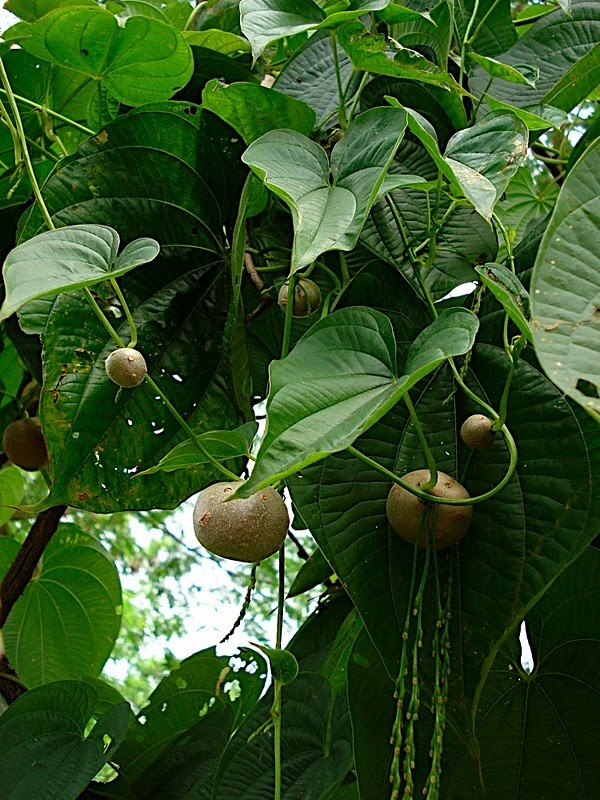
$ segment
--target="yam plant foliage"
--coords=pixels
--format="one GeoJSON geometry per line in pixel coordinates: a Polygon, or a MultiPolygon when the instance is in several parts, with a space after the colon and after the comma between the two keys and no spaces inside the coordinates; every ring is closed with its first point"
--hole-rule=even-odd
{"type": "MultiPolygon", "coordinates": [[[[40,460],[46,493],[23,497],[23,473],[2,456],[0,522],[29,513],[35,520],[23,544],[9,534],[0,538],[0,796],[12,800],[98,798],[185,800],[385,800],[396,797],[527,799],[591,798],[597,794],[598,762],[594,739],[599,715],[597,591],[600,447],[600,118],[594,107],[600,64],[600,4],[589,0],[511,3],[507,0],[208,0],[9,0],[4,6],[20,18],[0,42],[0,245],[3,261],[0,430],[24,418],[39,418],[47,452],[40,460]],[[119,632],[122,598],[118,573],[106,550],[83,526],[59,521],[68,508],[97,514],[172,509],[213,483],[240,478],[229,512],[272,487],[291,496],[294,528],[310,530],[314,549],[297,574],[284,575],[284,545],[279,555],[278,633],[270,648],[245,648],[233,657],[193,651],[160,682],[137,715],[101,674],[119,632]],[[283,650],[281,631],[285,600],[321,586],[321,599],[283,650]],[[127,346],[144,356],[134,376],[105,371],[106,357],[127,346]],[[485,416],[485,445],[468,447],[459,434],[467,417],[485,416]],[[409,532],[402,506],[389,526],[385,505],[393,485],[418,519],[409,532]],[[469,528],[437,550],[439,527],[457,513],[469,528]],[[534,668],[523,669],[518,636],[525,619],[534,668]],[[259,439],[253,407],[266,400],[266,429],[259,439]],[[461,489],[446,503],[443,486],[458,481],[461,489]],[[426,478],[402,479],[418,469],[426,478]]],[[[14,428],[4,435],[14,463],[20,463],[14,428]]],[[[243,538],[246,525],[227,522],[225,533],[243,538]]],[[[248,583],[260,582],[261,568],[247,564],[248,583]]]]}

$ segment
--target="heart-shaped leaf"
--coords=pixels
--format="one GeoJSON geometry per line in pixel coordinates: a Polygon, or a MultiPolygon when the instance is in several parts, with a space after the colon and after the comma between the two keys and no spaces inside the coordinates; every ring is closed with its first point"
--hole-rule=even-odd
{"type": "Polygon", "coordinates": [[[159,245],[154,239],[143,238],[130,242],[118,255],[119,235],[113,228],[101,225],[73,225],[41,233],[13,249],[6,258],[3,269],[6,298],[0,310],[0,320],[5,319],[29,301],[43,297],[47,297],[121,276],[138,266],[152,261],[159,253],[159,245]]]}
{"type": "Polygon", "coordinates": [[[305,103],[296,100],[273,88],[267,88],[258,84],[242,82],[223,87],[217,79],[208,82],[202,93],[202,106],[214,113],[230,125],[241,135],[245,142],[249,144],[264,134],[276,128],[284,128],[298,131],[308,136],[314,127],[316,115],[305,103]]]}
{"type": "Polygon", "coordinates": [[[385,8],[391,0],[352,0],[343,10],[339,11],[333,8],[328,16],[314,0],[304,0],[300,6],[295,0],[240,0],[240,18],[242,31],[252,44],[253,55],[255,60],[261,55],[267,45],[283,37],[290,36],[305,31],[314,30],[324,27],[334,27],[355,19],[366,13],[385,8]]]}
{"type": "Polygon", "coordinates": [[[534,267],[531,283],[532,312],[536,352],[544,369],[556,385],[585,408],[600,415],[600,362],[597,356],[600,349],[600,256],[596,245],[600,230],[600,140],[596,140],[584,154],[567,176],[540,246],[534,267]]]}
{"type": "Polygon", "coordinates": [[[268,659],[271,669],[271,673],[274,679],[285,685],[290,683],[297,677],[299,669],[297,660],[293,653],[285,649],[275,649],[256,643],[252,642],[253,645],[261,650],[268,659]]]}
{"type": "Polygon", "coordinates": [[[63,800],[75,800],[106,762],[110,759],[126,733],[130,714],[129,704],[125,703],[113,707],[99,718],[87,735],[85,730],[92,720],[98,694],[90,685],[75,681],[62,681],[28,691],[14,702],[0,717],[0,796],[14,800],[54,800],[59,797],[63,800]]]}
{"type": "MultiPolygon", "coordinates": [[[[199,434],[196,438],[213,458],[221,461],[244,456],[248,457],[250,448],[258,427],[256,423],[249,422],[232,431],[215,431],[199,434]]],[[[172,450],[155,466],[141,472],[137,477],[162,471],[170,472],[210,462],[210,459],[198,447],[196,443],[190,439],[186,439],[172,450]]]]}
{"type": "Polygon", "coordinates": [[[332,453],[345,449],[395,405],[410,388],[449,357],[466,353],[472,347],[479,322],[472,312],[457,308],[444,311],[431,325],[423,330],[410,347],[402,374],[397,378],[396,347],[392,326],[388,317],[370,308],[354,307],[333,313],[312,327],[285,359],[272,364],[270,372],[270,391],[267,403],[267,428],[250,478],[235,494],[246,498],[254,492],[332,453]]]}
{"type": "Polygon", "coordinates": [[[291,207],[295,231],[291,270],[295,271],[311,263],[324,252],[331,249],[348,250],[355,246],[369,211],[376,199],[405,129],[406,117],[401,109],[376,108],[365,112],[354,119],[344,136],[333,148],[330,168],[326,153],[319,145],[297,132],[284,130],[268,133],[253,143],[243,155],[243,159],[264,181],[267,186],[291,207]]]}
{"type": "MultiPolygon", "coordinates": [[[[46,549],[34,576],[13,608],[3,629],[6,650],[9,660],[27,685],[34,686],[53,681],[97,676],[111,652],[119,632],[121,619],[121,591],[119,577],[112,559],[97,541],[73,525],[62,525],[46,549]]],[[[3,536],[0,540],[0,575],[4,575],[19,549],[18,542],[3,536]]]]}
{"type": "Polygon", "coordinates": [[[482,281],[491,291],[504,308],[520,331],[529,341],[533,343],[533,334],[528,320],[529,312],[529,296],[518,277],[503,265],[494,262],[475,268],[482,281]]]}
{"type": "Polygon", "coordinates": [[[82,74],[95,81],[102,81],[108,92],[119,102],[134,106],[154,101],[167,100],[187,83],[193,72],[193,60],[191,50],[180,32],[158,20],[140,16],[128,17],[122,27],[110,11],[97,7],[57,8],[35,22],[20,22],[4,34],[8,41],[17,42],[23,49],[45,60],[82,74]]]}

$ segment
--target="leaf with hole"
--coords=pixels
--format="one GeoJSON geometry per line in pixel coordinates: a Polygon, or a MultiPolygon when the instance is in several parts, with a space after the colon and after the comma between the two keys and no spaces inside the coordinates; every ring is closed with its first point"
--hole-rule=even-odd
{"type": "Polygon", "coordinates": [[[532,312],[536,353],[545,372],[568,396],[593,413],[600,414],[600,363],[597,355],[600,349],[600,257],[597,246],[597,239],[600,228],[600,140],[589,147],[567,176],[540,246],[531,279],[532,312]]]}
{"type": "Polygon", "coordinates": [[[94,715],[97,693],[90,685],[75,681],[62,681],[32,689],[17,699],[0,717],[0,794],[12,800],[53,800],[59,796],[62,800],[75,800],[106,762],[110,760],[126,733],[130,714],[129,706],[126,702],[111,708],[94,722],[94,715]]]}

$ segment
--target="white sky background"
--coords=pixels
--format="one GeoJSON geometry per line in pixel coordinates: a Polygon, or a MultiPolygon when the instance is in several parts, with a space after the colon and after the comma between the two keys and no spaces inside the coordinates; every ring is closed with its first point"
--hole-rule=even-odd
{"type": "MultiPolygon", "coordinates": [[[[189,590],[190,596],[194,598],[194,607],[191,618],[186,624],[186,634],[180,638],[154,640],[145,651],[140,652],[140,658],[161,657],[166,647],[180,660],[196,652],[216,644],[228,631],[237,617],[239,605],[227,601],[227,592],[234,586],[226,571],[207,558],[201,563],[193,566],[187,575],[182,578],[183,588],[189,590]],[[199,592],[192,592],[192,586],[203,587],[199,592]]],[[[199,546],[193,531],[192,514],[194,497],[183,504],[168,521],[169,528],[176,534],[182,534],[184,543],[193,548],[199,546]]],[[[225,653],[233,653],[238,646],[248,645],[248,637],[242,624],[226,645],[218,649],[225,653]]],[[[532,669],[533,662],[523,623],[521,631],[521,643],[523,648],[522,663],[525,668],[532,669]]],[[[0,0],[0,32],[5,30],[17,21],[16,17],[4,9],[5,0],[0,0]]],[[[132,531],[138,545],[142,548],[148,545],[148,537],[152,536],[144,526],[133,524],[132,531]]],[[[127,673],[128,664],[109,661],[105,670],[118,680],[127,673]]],[[[134,575],[121,575],[122,588],[134,590],[139,587],[139,579],[134,575]]],[[[276,622],[274,613],[265,626],[265,632],[269,640],[274,643],[276,622]]],[[[467,284],[456,288],[451,294],[455,296],[471,292],[474,285],[467,284]]],[[[289,622],[284,629],[284,643],[292,635],[293,629],[289,622]]],[[[172,613],[165,600],[164,614],[172,613]]],[[[260,569],[257,577],[260,582],[260,569]]]]}

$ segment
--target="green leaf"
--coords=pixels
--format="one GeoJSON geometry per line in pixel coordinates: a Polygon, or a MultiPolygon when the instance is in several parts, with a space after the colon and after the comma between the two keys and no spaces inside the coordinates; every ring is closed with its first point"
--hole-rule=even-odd
{"type": "Polygon", "coordinates": [[[183,35],[188,44],[202,47],[219,52],[225,55],[229,56],[239,52],[251,51],[251,47],[247,40],[233,33],[226,31],[213,29],[198,31],[184,31],[183,35]]]}
{"type": "Polygon", "coordinates": [[[91,686],[77,681],[63,681],[30,690],[16,700],[0,717],[0,791],[4,797],[14,800],[53,800],[59,797],[63,800],[75,800],[106,762],[110,759],[126,733],[129,717],[129,705],[125,703],[114,707],[100,717],[86,736],[86,729],[92,721],[97,695],[91,686]]]}
{"type": "Polygon", "coordinates": [[[215,772],[221,755],[229,738],[233,721],[233,715],[230,707],[226,706],[211,713],[184,731],[167,746],[136,780],[126,796],[131,800],[154,800],[158,791],[162,800],[188,800],[195,798],[203,800],[210,797],[215,772]]]}
{"type": "Polygon", "coordinates": [[[536,103],[520,108],[492,97],[488,94],[484,94],[485,100],[489,108],[493,111],[508,111],[514,114],[525,123],[529,130],[534,131],[544,130],[550,126],[558,130],[568,122],[568,115],[563,111],[544,103],[536,103]]]}
{"type": "MultiPolygon", "coordinates": [[[[231,279],[223,260],[222,226],[231,224],[246,171],[239,160],[241,142],[232,142],[231,130],[214,116],[189,103],[171,102],[128,112],[87,142],[48,180],[44,193],[56,225],[87,223],[99,217],[117,229],[125,242],[150,233],[161,242],[161,252],[153,263],[120,279],[138,329],[140,349],[147,361],[149,371],[195,432],[235,429],[245,418],[230,396],[228,322],[231,279]]],[[[50,453],[51,503],[61,496],[71,505],[104,512],[118,509],[173,507],[219,477],[212,467],[201,465],[174,473],[161,472],[136,479],[136,473],[152,466],[187,437],[163,403],[159,403],[147,385],[119,394],[105,375],[104,360],[115,346],[80,294],[70,293],[30,303],[21,313],[21,324],[42,336],[46,388],[41,397],[40,416],[50,453]]],[[[128,336],[128,323],[115,307],[110,288],[98,284],[97,292],[111,322],[124,339],[128,336]]],[[[34,236],[44,224],[36,206],[22,219],[21,240],[34,236]]]]}
{"type": "Polygon", "coordinates": [[[539,72],[537,68],[532,68],[521,64],[518,69],[514,67],[491,58],[470,52],[468,58],[480,66],[492,77],[523,85],[527,85],[534,88],[539,72]]]}
{"type": "Polygon", "coordinates": [[[378,14],[387,24],[390,38],[404,47],[412,48],[424,55],[427,54],[428,58],[444,70],[447,68],[449,49],[451,43],[454,19],[454,4],[444,0],[440,0],[431,10],[427,9],[422,15],[400,5],[389,6],[378,14]]]}
{"type": "Polygon", "coordinates": [[[273,88],[268,88],[252,83],[236,83],[224,87],[217,79],[208,83],[202,93],[202,106],[214,113],[234,128],[248,144],[276,128],[292,129],[308,136],[315,125],[315,114],[306,104],[287,96],[273,88]]]}
{"type": "Polygon", "coordinates": [[[22,48],[36,56],[84,75],[95,81],[102,81],[110,95],[120,102],[132,106],[154,101],[167,100],[187,83],[192,74],[193,65],[192,54],[182,35],[172,27],[157,20],[139,16],[127,18],[122,28],[110,12],[98,7],[56,8],[36,22],[20,22],[4,35],[10,42],[16,41],[22,48]]]}
{"type": "MultiPolygon", "coordinates": [[[[573,2],[571,14],[567,14],[561,9],[557,9],[538,20],[510,49],[498,56],[498,60],[517,69],[524,64],[537,66],[540,72],[535,88],[503,82],[495,82],[488,93],[497,99],[516,107],[527,107],[540,102],[548,103],[568,112],[587,96],[597,83],[597,68],[600,52],[597,45],[600,34],[600,10],[597,3],[592,0],[573,2]],[[570,78],[562,81],[572,71],[570,78]]],[[[477,68],[469,80],[471,89],[478,97],[485,89],[490,77],[483,69],[477,68]]],[[[475,51],[481,52],[475,44],[475,51]]]]}
{"type": "Polygon", "coordinates": [[[288,597],[292,598],[304,593],[327,580],[332,574],[332,569],[318,547],[309,558],[301,566],[296,575],[288,592],[288,597]]]}
{"type": "Polygon", "coordinates": [[[283,37],[288,37],[301,32],[326,27],[335,27],[359,17],[368,12],[383,9],[390,0],[354,0],[342,11],[333,10],[328,16],[313,0],[304,0],[300,9],[296,0],[240,0],[240,14],[242,31],[252,45],[253,56],[255,60],[262,54],[267,45],[283,37]]]}
{"type": "Polygon", "coordinates": [[[14,506],[18,506],[24,497],[25,487],[22,471],[17,467],[11,465],[0,470],[0,526],[4,526],[7,521],[11,519],[15,512],[14,506]]]}
{"type": "MultiPolygon", "coordinates": [[[[282,800],[291,800],[300,796],[305,800],[319,800],[325,791],[341,782],[351,766],[352,753],[346,700],[343,691],[333,701],[330,685],[325,677],[312,673],[301,672],[297,678],[282,691],[282,800]]],[[[274,777],[272,732],[266,731],[250,738],[259,726],[270,720],[271,692],[255,708],[228,744],[219,764],[213,794],[214,800],[241,800],[252,797],[256,800],[271,800],[274,792],[274,777]]]]}
{"type": "Polygon", "coordinates": [[[155,239],[143,238],[131,242],[117,255],[120,237],[114,229],[101,225],[73,225],[43,232],[23,243],[11,251],[4,262],[3,273],[6,296],[0,311],[0,320],[5,319],[29,301],[58,294],[121,276],[138,266],[149,262],[156,258],[160,249],[155,239]]]}
{"type": "Polygon", "coordinates": [[[520,647],[516,634],[502,646],[484,689],[475,722],[475,729],[480,751],[480,765],[476,764],[462,742],[457,739],[451,727],[447,728],[444,748],[446,785],[443,797],[476,796],[480,787],[479,765],[490,800],[502,800],[508,796],[523,800],[527,797],[545,797],[551,800],[567,797],[592,797],[596,790],[597,757],[593,744],[600,710],[598,673],[593,667],[600,656],[600,632],[596,611],[599,599],[597,577],[600,566],[600,552],[588,547],[581,556],[559,577],[527,615],[527,635],[533,653],[534,667],[532,672],[523,671],[520,661],[520,647]],[[498,760],[498,745],[502,742],[502,760],[498,760]]]}
{"type": "Polygon", "coordinates": [[[295,680],[298,674],[299,668],[297,660],[293,653],[288,650],[282,649],[275,649],[253,642],[251,644],[260,649],[262,653],[266,656],[269,662],[273,679],[278,681],[284,685],[288,684],[295,680]]]}
{"type": "Polygon", "coordinates": [[[471,312],[461,309],[447,310],[419,334],[409,350],[401,377],[396,376],[396,346],[390,321],[386,316],[369,308],[353,307],[336,312],[323,319],[310,329],[286,358],[272,364],[270,372],[271,387],[267,404],[267,429],[250,478],[235,494],[244,497],[319,460],[330,453],[345,449],[395,405],[410,388],[449,357],[465,353],[472,347],[479,321],[471,312]]]}
{"type": "Polygon", "coordinates": [[[552,209],[558,196],[559,188],[547,169],[540,170],[537,166],[535,179],[530,169],[524,166],[519,168],[506,189],[504,199],[496,206],[496,212],[506,227],[511,228],[514,233],[513,247],[521,241],[530,227],[540,222],[552,209]]]}
{"type": "Polygon", "coordinates": [[[517,29],[513,23],[511,4],[509,0],[482,0],[478,3],[474,0],[459,0],[454,4],[457,35],[459,40],[464,40],[467,36],[467,27],[472,18],[470,33],[473,38],[472,46],[475,51],[486,56],[495,57],[509,49],[518,39],[517,29]]]}
{"type": "MultiPolygon", "coordinates": [[[[34,576],[12,610],[3,631],[7,656],[23,681],[31,687],[58,680],[75,679],[98,675],[111,652],[120,629],[122,600],[119,578],[114,563],[102,546],[74,525],[63,525],[48,545],[34,576]]],[[[0,541],[0,574],[4,575],[19,549],[17,541],[3,537],[0,541]]]]}
{"type": "MultiPolygon", "coordinates": [[[[116,16],[123,19],[132,16],[144,16],[159,20],[163,22],[171,25],[179,30],[183,30],[191,14],[189,3],[185,0],[116,0],[119,6],[123,10],[116,16]]],[[[109,10],[113,10],[110,7],[109,1],[109,10]]]]}
{"type": "Polygon", "coordinates": [[[567,176],[540,246],[534,267],[531,284],[532,312],[536,352],[542,366],[554,383],[586,409],[600,413],[600,365],[596,356],[600,347],[600,258],[596,244],[600,226],[600,140],[589,147],[567,176]]]}
{"type": "Polygon", "coordinates": [[[293,131],[272,131],[249,146],[242,158],[264,181],[269,188],[285,200],[292,210],[295,231],[291,270],[295,271],[311,263],[324,252],[331,249],[350,250],[355,246],[369,211],[376,198],[404,132],[406,116],[402,110],[378,108],[365,112],[354,119],[343,138],[335,145],[331,157],[332,186],[330,182],[330,168],[325,151],[316,143],[293,131]]]}
{"type": "Polygon", "coordinates": [[[447,71],[441,69],[416,51],[396,44],[382,35],[371,33],[359,22],[345,24],[339,31],[339,39],[340,43],[349,56],[355,69],[366,72],[400,78],[406,78],[445,87],[460,94],[467,94],[447,71]]]}
{"type": "Polygon", "coordinates": [[[209,718],[222,707],[219,699],[233,709],[234,728],[238,726],[247,715],[252,712],[262,692],[267,671],[266,659],[254,651],[247,649],[233,657],[216,655],[215,648],[210,648],[193,655],[181,662],[156,688],[138,715],[136,724],[117,753],[118,761],[122,766],[125,779],[123,788],[126,793],[130,781],[142,780],[148,766],[176,740],[202,718],[209,718]]]}
{"type": "MultiPolygon", "coordinates": [[[[250,448],[258,427],[256,423],[249,422],[232,431],[212,431],[198,435],[197,439],[212,457],[220,461],[224,461],[231,458],[248,457],[250,448]]],[[[160,471],[170,472],[208,463],[210,459],[201,451],[193,440],[187,439],[172,450],[155,466],[141,472],[138,476],[153,474],[160,471]]]]}
{"type": "Polygon", "coordinates": [[[533,343],[533,334],[528,320],[529,312],[529,296],[518,277],[503,265],[494,263],[475,268],[482,281],[491,291],[504,308],[523,336],[533,343]]]}
{"type": "Polygon", "coordinates": [[[50,12],[60,7],[73,6],[91,6],[95,5],[95,0],[8,0],[4,4],[4,8],[21,19],[27,21],[35,21],[50,12]]]}

